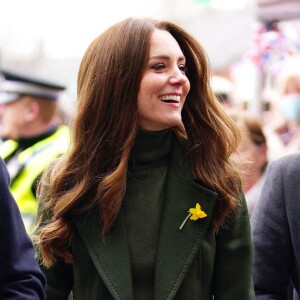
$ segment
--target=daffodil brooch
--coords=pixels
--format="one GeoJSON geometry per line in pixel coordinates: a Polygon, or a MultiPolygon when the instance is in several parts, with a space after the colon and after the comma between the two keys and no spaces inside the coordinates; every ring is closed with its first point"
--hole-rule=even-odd
{"type": "Polygon", "coordinates": [[[183,222],[179,228],[180,231],[190,217],[190,220],[194,220],[195,221],[199,219],[200,218],[204,218],[208,215],[202,210],[201,211],[201,207],[199,203],[197,203],[195,208],[191,208],[188,210],[189,214],[188,215],[183,222]]]}

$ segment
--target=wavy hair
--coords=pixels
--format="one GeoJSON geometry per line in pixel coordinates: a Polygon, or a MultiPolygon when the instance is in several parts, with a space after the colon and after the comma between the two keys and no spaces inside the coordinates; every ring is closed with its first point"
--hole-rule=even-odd
{"type": "Polygon", "coordinates": [[[38,193],[41,200],[40,216],[37,225],[36,237],[42,262],[45,266],[51,266],[57,258],[62,258],[66,261],[72,261],[70,247],[74,228],[70,218],[72,214],[82,213],[94,207],[99,207],[102,232],[107,233],[115,221],[119,213],[126,187],[127,165],[139,126],[137,99],[139,87],[147,61],[149,53],[151,33],[156,29],[166,30],[176,39],[186,58],[188,70],[187,75],[191,85],[182,113],[183,126],[173,128],[177,136],[184,137],[187,141],[186,146],[193,174],[208,187],[219,193],[216,214],[212,223],[216,230],[223,224],[226,217],[231,213],[238,202],[240,187],[238,183],[239,176],[229,161],[229,157],[237,146],[239,134],[235,125],[224,113],[210,86],[210,75],[208,61],[205,52],[197,40],[180,27],[170,22],[150,19],[129,18],[112,26],[94,40],[85,52],[79,69],[77,91],[78,98],[76,113],[73,123],[72,144],[67,154],[45,173],[39,186],[38,193]]]}

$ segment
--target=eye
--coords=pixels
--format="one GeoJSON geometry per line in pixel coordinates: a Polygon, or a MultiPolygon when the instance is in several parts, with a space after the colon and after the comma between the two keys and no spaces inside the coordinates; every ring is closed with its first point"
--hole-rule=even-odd
{"type": "Polygon", "coordinates": [[[153,66],[151,68],[158,71],[165,69],[165,65],[161,63],[157,64],[156,64],[153,66]]]}
{"type": "Polygon", "coordinates": [[[188,70],[188,68],[184,65],[180,65],[179,68],[184,75],[188,70]]]}

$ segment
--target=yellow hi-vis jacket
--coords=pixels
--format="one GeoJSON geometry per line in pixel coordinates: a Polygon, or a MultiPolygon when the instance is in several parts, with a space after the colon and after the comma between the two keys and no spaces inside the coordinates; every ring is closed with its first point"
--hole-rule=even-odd
{"type": "MultiPolygon", "coordinates": [[[[53,134],[19,153],[16,159],[17,162],[15,167],[17,169],[14,175],[11,175],[11,191],[18,205],[27,231],[30,231],[34,222],[37,210],[37,202],[33,190],[33,185],[49,164],[56,158],[65,153],[68,149],[70,141],[70,132],[68,127],[62,124],[53,134]]],[[[7,140],[0,144],[0,155],[4,160],[11,155],[18,147],[18,143],[13,140],[7,140]]]]}

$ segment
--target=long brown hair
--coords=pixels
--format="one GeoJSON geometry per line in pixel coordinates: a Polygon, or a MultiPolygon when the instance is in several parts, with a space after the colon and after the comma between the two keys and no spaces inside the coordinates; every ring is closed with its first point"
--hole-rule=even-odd
{"type": "Polygon", "coordinates": [[[103,233],[107,233],[118,216],[126,186],[127,163],[133,146],[139,125],[137,106],[137,96],[141,79],[148,59],[151,34],[155,28],[169,31],[179,44],[186,58],[188,70],[187,74],[191,87],[182,112],[183,126],[174,129],[178,135],[184,136],[187,140],[187,148],[194,175],[207,186],[220,194],[216,216],[213,222],[214,228],[218,229],[223,223],[225,218],[233,209],[238,201],[239,187],[237,183],[237,174],[229,162],[229,157],[237,145],[238,132],[233,122],[224,114],[220,105],[212,93],[209,82],[210,76],[206,54],[197,41],[180,27],[170,22],[147,19],[130,18],[116,24],[97,37],[88,48],[81,62],[78,77],[78,95],[77,112],[74,119],[72,144],[68,153],[43,177],[39,190],[42,205],[37,234],[39,248],[43,263],[47,266],[52,265],[58,256],[70,262],[73,258],[69,250],[73,232],[70,214],[81,213],[99,205],[103,233]],[[45,214],[49,219],[45,221],[45,214]]]}

